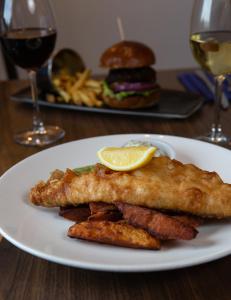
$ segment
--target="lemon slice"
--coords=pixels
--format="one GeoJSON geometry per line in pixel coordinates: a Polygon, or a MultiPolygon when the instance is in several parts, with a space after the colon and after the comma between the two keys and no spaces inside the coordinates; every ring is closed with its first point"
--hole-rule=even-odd
{"type": "Polygon", "coordinates": [[[128,171],[136,169],[141,167],[147,164],[152,159],[153,155],[157,149],[156,147],[138,146],[133,146],[131,147],[123,147],[119,148],[115,147],[105,147],[100,149],[97,153],[98,156],[101,163],[107,167],[113,170],[118,171],[128,171]]]}

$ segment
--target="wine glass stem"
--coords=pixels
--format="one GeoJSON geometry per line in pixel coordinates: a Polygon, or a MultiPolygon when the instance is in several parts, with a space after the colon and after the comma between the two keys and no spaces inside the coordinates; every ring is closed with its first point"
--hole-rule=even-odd
{"type": "Polygon", "coordinates": [[[29,77],[30,81],[31,89],[33,104],[33,131],[36,132],[40,133],[44,133],[45,131],[44,125],[40,115],[40,110],[38,102],[38,93],[36,75],[36,71],[32,70],[31,70],[27,73],[29,73],[29,77]]]}
{"type": "Polygon", "coordinates": [[[220,111],[222,95],[222,90],[223,82],[225,78],[223,75],[220,75],[215,77],[215,109],[214,122],[211,129],[215,139],[220,135],[223,134],[222,129],[220,115],[220,111]]]}

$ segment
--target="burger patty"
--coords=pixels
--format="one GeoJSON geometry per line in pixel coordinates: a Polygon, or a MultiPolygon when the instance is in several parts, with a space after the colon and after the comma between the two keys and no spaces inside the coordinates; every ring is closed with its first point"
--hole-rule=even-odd
{"type": "Polygon", "coordinates": [[[115,82],[155,82],[156,80],[156,72],[150,67],[144,67],[140,68],[125,68],[115,69],[111,69],[108,75],[105,80],[109,85],[115,82]]]}

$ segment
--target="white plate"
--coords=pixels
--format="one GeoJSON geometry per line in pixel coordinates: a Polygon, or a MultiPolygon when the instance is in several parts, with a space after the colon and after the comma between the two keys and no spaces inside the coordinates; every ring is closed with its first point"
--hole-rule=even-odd
{"type": "Polygon", "coordinates": [[[72,168],[91,164],[97,162],[96,151],[103,146],[113,145],[117,146],[124,145],[128,140],[145,138],[158,139],[173,146],[176,152],[176,158],[185,163],[193,163],[202,168],[212,171],[217,171],[224,181],[231,183],[231,152],[223,148],[199,141],[171,136],[155,135],[119,135],[99,137],[76,141],[51,148],[40,152],[20,162],[5,173],[0,180],[0,233],[16,246],[32,254],[54,262],[72,266],[97,270],[114,271],[152,271],[172,269],[190,266],[214,260],[227,255],[231,253],[231,223],[227,221],[203,226],[199,230],[197,238],[191,241],[171,243],[160,251],[129,249],[93,243],[69,238],[66,234],[68,229],[72,223],[57,216],[58,210],[36,207],[28,203],[28,193],[31,187],[41,179],[47,179],[51,170],[58,168],[63,169],[67,167],[72,168]]]}

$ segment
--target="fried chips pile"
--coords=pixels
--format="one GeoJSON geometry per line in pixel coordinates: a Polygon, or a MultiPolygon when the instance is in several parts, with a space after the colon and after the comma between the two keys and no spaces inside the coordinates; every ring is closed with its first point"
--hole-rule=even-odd
{"type": "Polygon", "coordinates": [[[56,97],[52,94],[47,94],[47,101],[51,103],[57,102],[61,102],[79,105],[84,105],[90,107],[100,107],[103,105],[103,101],[101,100],[100,96],[102,92],[102,85],[101,81],[97,80],[91,78],[91,70],[87,69],[81,73],[79,72],[72,76],[64,72],[57,77],[53,79],[53,84],[55,88],[59,95],[60,96],[56,97]]]}
{"type": "Polygon", "coordinates": [[[115,205],[102,202],[92,202],[87,205],[75,207],[60,208],[60,215],[76,223],[68,229],[68,236],[74,238],[82,239],[90,241],[125,247],[158,250],[161,248],[162,241],[175,239],[188,240],[195,238],[198,232],[195,228],[200,225],[203,219],[184,215],[175,215],[171,216],[161,212],[151,209],[144,208],[139,206],[127,204],[122,202],[116,202],[115,205]]]}

